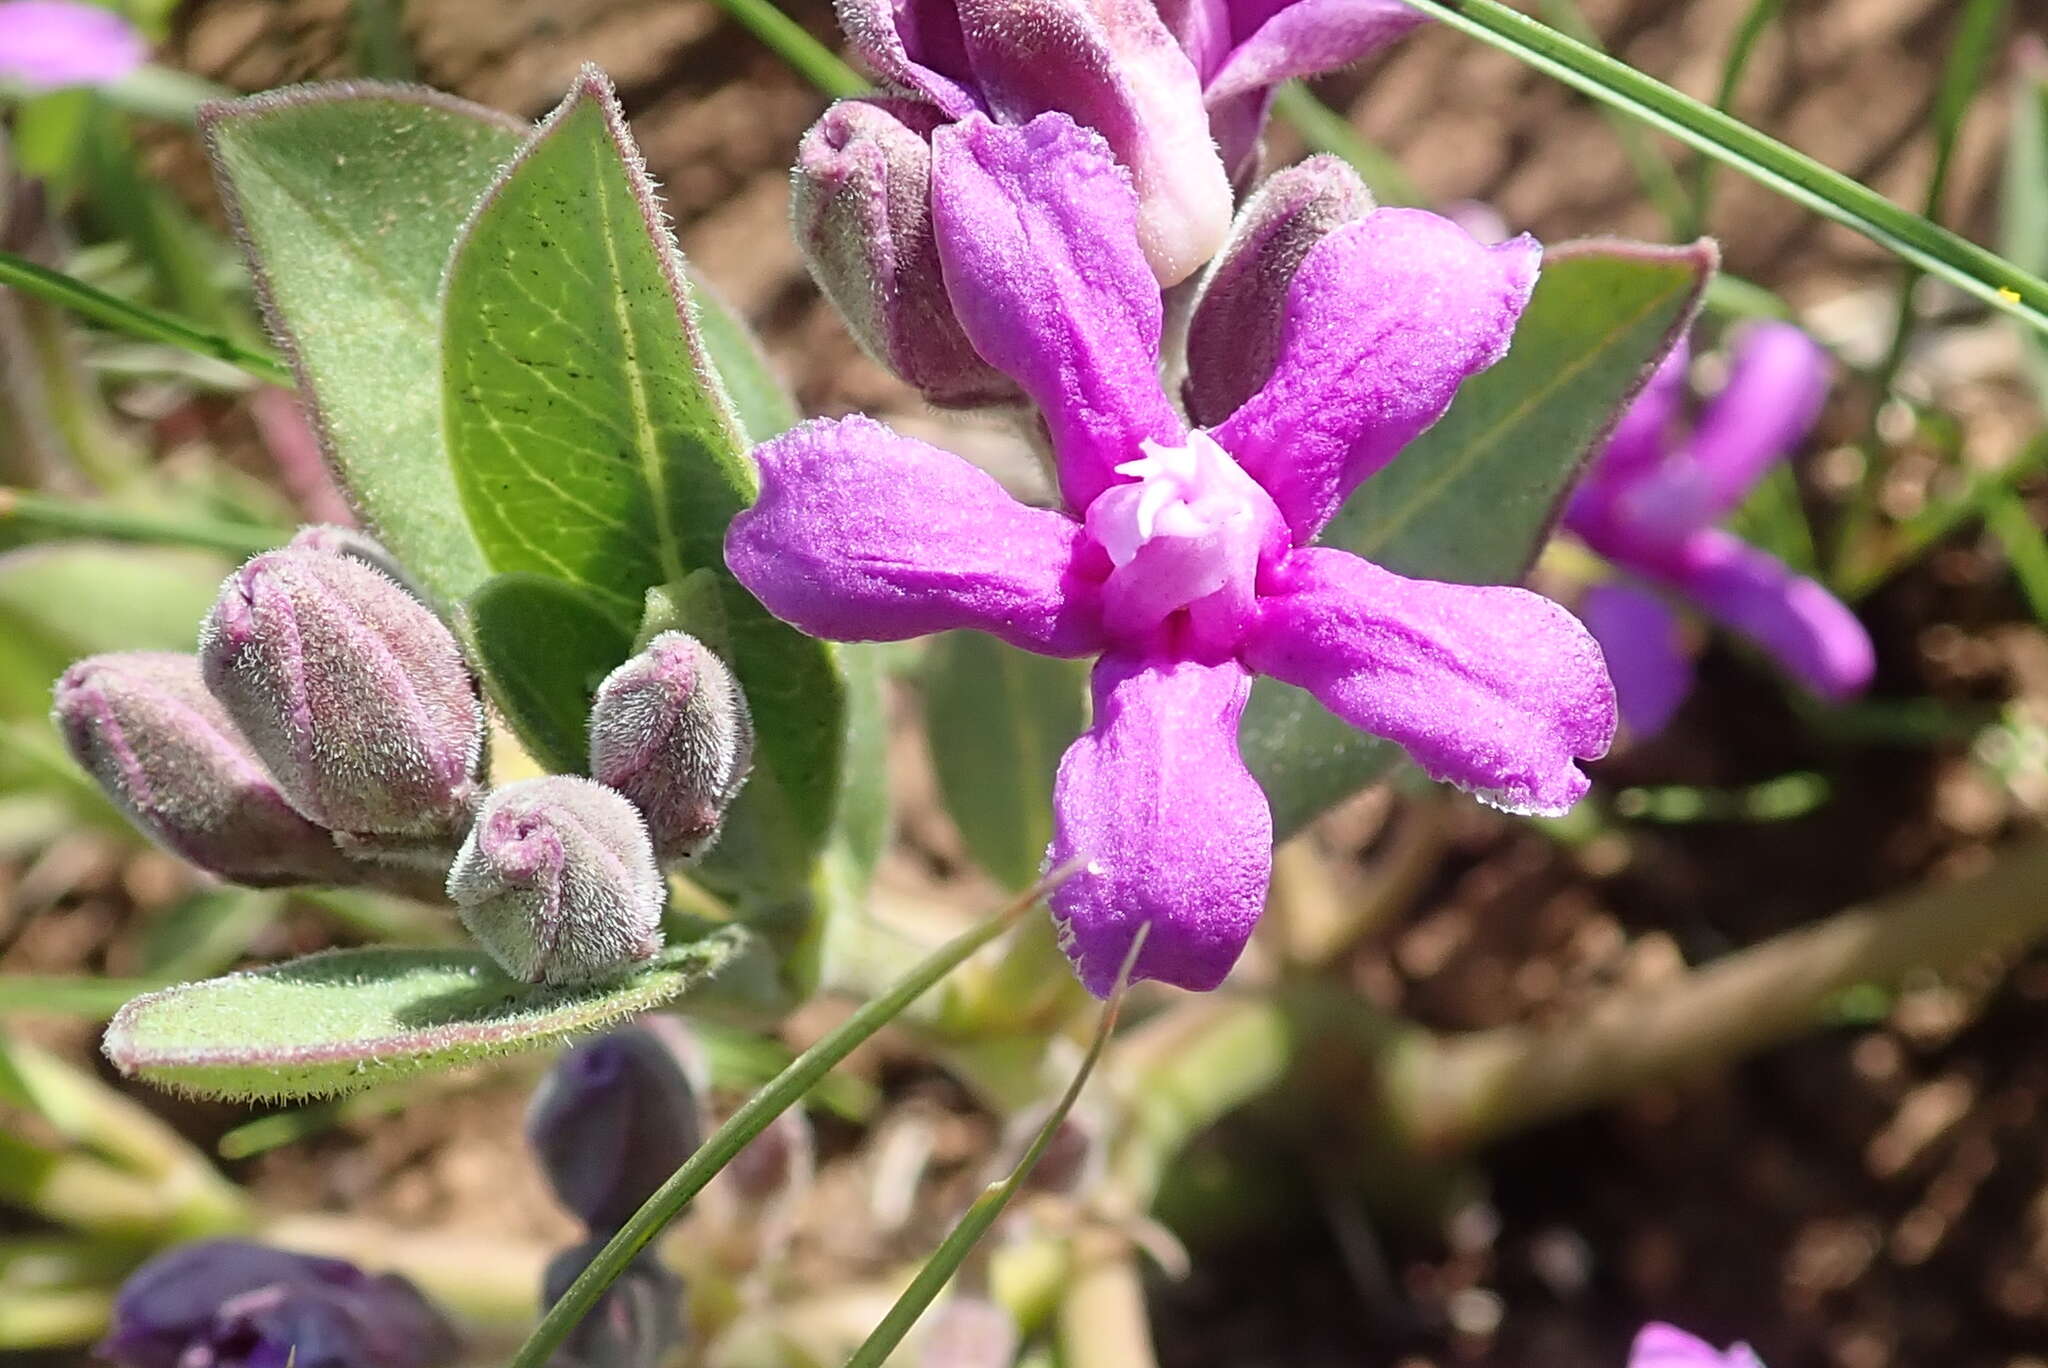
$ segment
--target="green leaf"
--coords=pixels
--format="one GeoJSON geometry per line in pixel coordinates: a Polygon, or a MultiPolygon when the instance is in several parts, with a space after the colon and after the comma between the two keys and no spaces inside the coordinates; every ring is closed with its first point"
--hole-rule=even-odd
{"type": "Polygon", "coordinates": [[[1506,52],[1554,78],[1663,131],[1814,212],[1867,237],[1907,261],[2043,332],[2048,332],[2048,281],[1897,205],[1853,179],[1619,61],[1584,46],[1494,0],[1408,0],[1416,9],[1506,52]]]}
{"type": "Polygon", "coordinates": [[[694,268],[687,272],[704,350],[716,365],[748,441],[758,443],[786,431],[801,420],[794,400],[775,372],[757,336],[694,268]]]}
{"type": "Polygon", "coordinates": [[[982,633],[959,631],[935,639],[926,657],[923,684],[926,733],[942,796],[974,858],[1001,883],[1018,889],[1037,878],[1050,842],[1053,781],[1061,755],[1087,722],[1085,663],[1026,653],[982,633]]]}
{"type": "Polygon", "coordinates": [[[438,306],[443,271],[459,230],[501,166],[515,154],[527,131],[519,120],[424,89],[352,83],[304,87],[203,107],[200,120],[224,200],[238,226],[271,327],[314,405],[322,443],[376,533],[431,595],[449,606],[476,590],[489,571],[463,520],[457,490],[442,446],[438,306]]]}
{"type": "Polygon", "coordinates": [[[515,572],[494,576],[468,600],[465,615],[477,658],[494,699],[532,758],[554,773],[586,773],[589,750],[587,726],[590,703],[602,678],[630,655],[632,640],[588,593],[567,582],[529,573],[515,572]]]}
{"type": "MultiPolygon", "coordinates": [[[[2007,256],[2024,269],[2048,276],[2048,52],[2023,44],[2013,82],[2011,121],[2000,210],[2000,243],[2007,256]]],[[[2028,364],[2043,402],[2048,404],[2048,338],[2037,332],[2028,334],[2028,364]]]]}
{"type": "Polygon", "coordinates": [[[273,967],[166,989],[135,999],[114,1016],[102,1046],[122,1073],[183,1093],[231,1099],[302,1098],[348,1092],[424,1070],[450,1067],[548,1043],[564,1034],[592,1030],[668,1001],[715,974],[741,951],[749,937],[739,928],[727,928],[694,942],[671,946],[635,976],[610,984],[557,988],[518,983],[506,977],[482,951],[373,948],[325,952],[273,967]]]}
{"type": "MultiPolygon", "coordinates": [[[[725,528],[753,496],[753,473],[731,404],[703,345],[684,267],[603,75],[587,68],[572,92],[511,164],[472,217],[450,267],[445,300],[444,395],[447,448],[478,541],[493,569],[548,576],[580,589],[629,637],[640,625],[648,591],[709,572],[726,622],[727,654],[755,717],[757,742],[754,773],[696,876],[727,897],[767,899],[796,917],[817,892],[817,864],[842,816],[856,817],[846,794],[852,686],[841,665],[855,655],[807,638],[770,616],[724,569],[725,528]]],[[[785,419],[757,382],[755,421],[773,427],[785,419]]],[[[711,332],[744,341],[728,317],[711,332]]],[[[485,640],[485,658],[504,651],[485,640]]]]}
{"type": "MultiPolygon", "coordinates": [[[[1716,258],[1711,243],[1669,248],[1595,241],[1548,249],[1536,289],[1504,360],[1465,383],[1446,415],[1350,497],[1322,539],[1407,576],[1466,583],[1518,582],[1547,538],[1559,504],[1589,453],[1693,318],[1716,258]]],[[[1331,715],[1304,692],[1263,678],[1255,685],[1241,731],[1243,752],[1273,803],[1276,839],[1283,839],[1330,806],[1381,776],[1400,757],[1397,747],[1366,737],[1331,715]]]]}

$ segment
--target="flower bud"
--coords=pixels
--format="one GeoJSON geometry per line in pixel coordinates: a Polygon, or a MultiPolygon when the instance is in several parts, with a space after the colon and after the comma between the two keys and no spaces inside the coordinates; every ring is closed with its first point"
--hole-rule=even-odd
{"type": "Polygon", "coordinates": [[[417,845],[444,850],[460,840],[475,806],[486,728],[476,684],[452,635],[436,616],[388,576],[349,556],[313,550],[283,550],[258,555],[229,578],[200,632],[200,655],[205,678],[302,816],[369,846],[417,845]]]}
{"type": "Polygon", "coordinates": [[[1311,249],[1332,231],[1367,214],[1374,208],[1370,192],[1352,169],[1338,157],[1320,154],[1270,176],[1239,213],[1230,237],[1208,275],[1188,327],[1186,397],[1192,422],[1204,427],[1219,424],[1266,382],[1278,356],[1287,299],[1294,275],[1311,249]]]}
{"type": "Polygon", "coordinates": [[[639,807],[660,860],[689,859],[704,851],[715,840],[725,811],[744,784],[751,762],[753,734],[747,702],[725,662],[689,635],[673,631],[657,634],[645,650],[614,670],[597,689],[590,715],[591,775],[639,807]]]}
{"type": "Polygon", "coordinates": [[[1014,1363],[1021,1341],[1021,1332],[1010,1311],[987,1297],[962,1291],[949,1296],[931,1312],[918,1360],[918,1368],[1007,1368],[1014,1363]]]}
{"type": "Polygon", "coordinates": [[[288,804],[217,700],[206,691],[196,657],[169,652],[135,652],[91,657],[71,665],[55,685],[53,718],[72,755],[140,829],[175,853],[226,880],[253,886],[352,882],[354,873],[327,831],[304,818],[288,804]]]}
{"type": "Polygon", "coordinates": [[[373,1276],[345,1261],[308,1256],[235,1240],[210,1240],[179,1246],[155,1257],[130,1276],[117,1295],[109,1331],[94,1352],[124,1368],[273,1368],[288,1363],[297,1368],[436,1368],[454,1361],[461,1345],[447,1322],[406,1279],[390,1274],[373,1276]]]}
{"type": "Polygon", "coordinates": [[[311,551],[345,556],[379,571],[399,584],[416,598],[425,599],[399,563],[383,545],[359,529],[333,524],[310,524],[301,527],[287,545],[287,549],[311,551]]]}
{"type": "MultiPolygon", "coordinates": [[[[588,1314],[570,1331],[551,1362],[554,1368],[658,1368],[683,1342],[685,1331],[682,1309],[684,1283],[651,1253],[643,1251],[608,1288],[588,1314]]],[[[563,1251],[549,1262],[543,1278],[543,1306],[553,1306],[605,1245],[605,1239],[596,1239],[563,1251]]]]}
{"type": "Polygon", "coordinates": [[[528,1105],[526,1136],[559,1200],[595,1233],[618,1230],[701,1144],[699,1100],[707,1082],[701,1052],[687,1028],[673,1017],[651,1016],[562,1053],[528,1105]]]}
{"type": "Polygon", "coordinates": [[[939,407],[968,408],[1023,402],[1013,382],[979,357],[957,320],[943,282],[930,211],[930,133],[940,118],[930,108],[908,100],[845,100],[831,106],[802,139],[792,177],[794,230],[812,275],[868,354],[939,407]]]}
{"type": "Polygon", "coordinates": [[[523,981],[570,985],[613,977],[650,958],[663,944],[659,924],[667,892],[644,823],[632,803],[604,785],[574,776],[546,776],[501,787],[488,796],[448,875],[447,892],[466,926],[509,975],[523,981]]]}

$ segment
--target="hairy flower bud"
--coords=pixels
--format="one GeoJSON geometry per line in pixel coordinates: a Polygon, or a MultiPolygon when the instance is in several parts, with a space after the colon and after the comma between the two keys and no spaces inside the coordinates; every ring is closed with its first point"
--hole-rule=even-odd
{"type": "Polygon", "coordinates": [[[1278,356],[1287,297],[1295,273],[1310,250],[1338,227],[1363,217],[1374,208],[1370,192],[1352,169],[1338,157],[1320,154],[1270,176],[1239,213],[1230,237],[1205,280],[1188,329],[1186,397],[1192,421],[1199,426],[1218,425],[1265,383],[1278,356]]]}
{"type": "Polygon", "coordinates": [[[454,1361],[461,1345],[446,1321],[404,1277],[371,1274],[341,1260],[308,1256],[235,1240],[210,1240],[178,1246],[150,1260],[128,1278],[116,1298],[111,1326],[95,1353],[125,1368],[275,1368],[288,1363],[297,1368],[436,1368],[454,1361]]]}
{"type": "Polygon", "coordinates": [[[486,800],[450,871],[446,890],[468,928],[510,976],[526,981],[568,985],[612,977],[651,957],[661,947],[660,918],[667,893],[644,822],[630,801],[603,785],[575,776],[546,776],[495,789],[486,800]]]}
{"type": "Polygon", "coordinates": [[[475,682],[448,627],[397,583],[359,559],[330,552],[290,549],[258,555],[229,578],[200,632],[200,655],[206,682],[250,740],[292,805],[308,818],[370,847],[412,845],[445,851],[460,839],[474,810],[486,728],[475,682]]]}
{"type": "Polygon", "coordinates": [[[699,1100],[706,1083],[701,1052],[687,1028],[673,1017],[651,1016],[562,1053],[534,1095],[525,1122],[527,1139],[559,1200],[595,1233],[616,1231],[701,1144],[699,1100]]]}
{"type": "Polygon", "coordinates": [[[73,664],[55,685],[53,718],[72,755],[140,829],[177,854],[224,879],[252,886],[352,882],[354,873],[327,831],[304,818],[288,804],[217,700],[206,691],[196,657],[169,652],[134,652],[91,657],[73,664]]]}
{"type": "MultiPolygon", "coordinates": [[[[682,1309],[684,1282],[649,1252],[643,1252],[629,1264],[588,1313],[569,1333],[551,1362],[554,1368],[658,1368],[684,1340],[685,1330],[682,1309]]],[[[543,1306],[554,1305],[607,1242],[602,1237],[565,1250],[550,1261],[543,1278],[543,1306]]]]}
{"type": "Polygon", "coordinates": [[[397,560],[383,545],[359,529],[333,524],[310,524],[301,527],[287,545],[287,549],[320,552],[348,557],[381,572],[399,584],[416,598],[424,598],[397,560]]]}
{"type": "Polygon", "coordinates": [[[725,811],[745,782],[752,756],[753,731],[746,701],[726,663],[688,634],[671,631],[656,635],[645,650],[614,670],[597,689],[590,715],[591,775],[631,800],[641,811],[660,860],[688,859],[700,853],[714,841],[725,811]]]}
{"type": "Polygon", "coordinates": [[[926,106],[905,99],[845,100],[831,106],[803,137],[792,177],[794,231],[815,281],[845,319],[854,336],[874,359],[915,388],[936,407],[965,408],[1023,402],[1014,382],[979,357],[958,322],[945,289],[931,220],[929,135],[940,116],[926,106]]]}

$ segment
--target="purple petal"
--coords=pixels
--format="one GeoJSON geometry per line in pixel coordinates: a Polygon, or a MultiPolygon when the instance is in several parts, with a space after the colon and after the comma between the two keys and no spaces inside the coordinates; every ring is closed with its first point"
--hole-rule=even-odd
{"type": "Polygon", "coordinates": [[[1085,986],[1099,997],[1109,993],[1140,925],[1152,927],[1132,974],[1203,992],[1219,984],[1239,956],[1263,908],[1270,875],[1272,834],[1268,802],[1237,752],[1237,727],[1251,681],[1240,665],[1105,657],[1094,672],[1094,725],[1068,749],[1057,774],[1052,865],[1084,860],[1083,867],[1048,899],[1065,949],[1085,986]]]}
{"type": "Polygon", "coordinates": [[[957,0],[834,0],[838,19],[855,51],[887,83],[923,96],[950,118],[959,118],[981,107],[970,72],[957,0]]]}
{"type": "Polygon", "coordinates": [[[1689,343],[1682,338],[1671,350],[1620,418],[1585,482],[1587,487],[1615,484],[1627,476],[1638,474],[1658,466],[1674,447],[1674,426],[1685,400],[1691,355],[1689,343]]]}
{"type": "Polygon", "coordinates": [[[760,499],[730,524],[725,551],[731,572],[774,613],[812,636],[848,641],[898,640],[961,627],[982,630],[1022,648],[1054,655],[1083,655],[1100,648],[1094,590],[1073,580],[1071,565],[1082,529],[1057,512],[1020,505],[992,477],[957,456],[900,435],[863,416],[839,420],[814,420],[754,449],[763,476],[760,499]]]}
{"type": "Polygon", "coordinates": [[[1155,7],[1162,21],[1192,62],[1205,83],[1227,57],[1234,43],[1232,8],[1230,0],[1156,0],[1155,7]]]}
{"type": "Polygon", "coordinates": [[[1238,96],[1261,91],[1286,79],[1328,72],[1364,59],[1425,21],[1425,15],[1400,0],[1296,0],[1276,4],[1271,0],[1238,1],[1231,5],[1238,41],[1219,67],[1210,73],[1205,94],[1212,106],[1238,96]]]}
{"type": "Polygon", "coordinates": [[[1621,582],[1593,586],[1581,602],[1579,616],[1601,647],[1615,690],[1621,720],[1639,740],[1661,733],[1691,689],[1694,669],[1685,645],[1680,621],[1660,596],[1621,582]]]}
{"type": "Polygon", "coordinates": [[[1716,1350],[1708,1342],[1670,1325],[1654,1322],[1644,1326],[1633,1342],[1627,1368],[1762,1368],[1761,1362],[1746,1344],[1737,1344],[1724,1353],[1716,1350]]]}
{"type": "Polygon", "coordinates": [[[1116,481],[1114,466],[1136,458],[1143,440],[1179,445],[1184,432],[1156,377],[1162,313],[1158,286],[1137,244],[1135,195],[1099,136],[1061,115],[1045,115],[1020,128],[997,126],[975,116],[934,134],[933,215],[947,288],[967,336],[984,358],[1019,382],[1043,412],[1058,460],[1061,487],[1070,508],[1080,514],[1101,490],[1116,481]]]}
{"type": "Polygon", "coordinates": [[[1401,745],[1424,771],[1510,811],[1556,816],[1569,809],[1589,786],[1575,761],[1604,755],[1615,731],[1615,699],[1598,646],[1577,619],[1557,604],[1524,589],[1405,579],[1348,553],[1312,547],[1295,552],[1264,589],[1262,620],[1247,643],[1244,658],[1252,668],[1308,690],[1342,720],[1401,745]]]}
{"type": "Polygon", "coordinates": [[[1827,701],[1840,702],[1864,690],[1874,673],[1874,650],[1866,629],[1851,611],[1819,584],[1797,575],[1773,557],[1718,529],[1709,529],[1696,534],[1687,542],[1674,583],[1710,616],[1755,643],[1807,689],[1827,701]]]}
{"type": "Polygon", "coordinates": [[[1217,440],[1269,490],[1302,544],[1332,516],[1354,486],[1380,468],[1444,412],[1464,378],[1495,363],[1505,352],[1536,278],[1541,248],[1529,236],[1486,248],[1445,218],[1416,209],[1381,209],[1330,234],[1305,257],[1289,292],[1280,354],[1267,384],[1216,430],[1217,440]]]}
{"type": "Polygon", "coordinates": [[[146,61],[149,49],[140,35],[122,16],[98,6],[51,0],[8,0],[0,5],[0,79],[18,82],[34,91],[74,86],[108,84],[127,76],[146,61]]]}
{"type": "Polygon", "coordinates": [[[1704,478],[1707,507],[1713,517],[1735,508],[1773,464],[1786,457],[1813,428],[1827,396],[1830,363],[1822,348],[1798,328],[1786,323],[1762,322],[1747,329],[1732,349],[1730,374],[1725,386],[1704,408],[1691,436],[1690,453],[1704,478]]]}
{"type": "Polygon", "coordinates": [[[1214,254],[1228,231],[1233,202],[1232,187],[1211,135],[1200,75],[1149,0],[959,0],[960,19],[979,94],[988,113],[1002,124],[1021,125],[1043,114],[1060,112],[1103,137],[1117,161],[1129,171],[1138,199],[1138,237],[1159,286],[1171,285],[1189,277],[1214,254]]]}

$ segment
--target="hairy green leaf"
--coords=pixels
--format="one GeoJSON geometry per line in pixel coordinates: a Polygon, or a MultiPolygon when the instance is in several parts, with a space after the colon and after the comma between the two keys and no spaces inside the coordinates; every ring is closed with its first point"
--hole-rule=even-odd
{"type": "Polygon", "coordinates": [[[568,1033],[591,1030],[666,1002],[715,974],[742,950],[749,937],[736,927],[665,949],[652,964],[625,980],[591,986],[547,987],[511,981],[482,951],[374,948],[325,952],[287,963],[151,993],[125,1005],[108,1027],[102,1049],[121,1072],[176,1091],[219,1098],[302,1098],[348,1092],[428,1069],[451,1067],[547,1043],[568,1033]]]}
{"type": "Polygon", "coordinates": [[[492,695],[531,756],[552,772],[576,774],[588,771],[588,711],[598,683],[630,654],[631,638],[584,590],[564,581],[523,571],[494,576],[468,600],[465,613],[476,655],[492,695]]]}
{"type": "MultiPolygon", "coordinates": [[[[1352,494],[1322,539],[1407,576],[1466,583],[1507,583],[1521,579],[1549,533],[1558,507],[1584,460],[1692,319],[1716,259],[1710,244],[1665,248],[1597,241],[1549,249],[1532,298],[1504,360],[1464,384],[1446,416],[1352,494]]],[[[1273,803],[1276,838],[1283,839],[1324,810],[1379,777],[1400,757],[1397,747],[1365,737],[1321,708],[1308,694],[1264,678],[1255,685],[1242,727],[1243,751],[1273,803]]]]}
{"type": "Polygon", "coordinates": [[[941,793],[972,855],[992,876],[1009,887],[1023,888],[1037,877],[1050,842],[1053,781],[1061,755],[1087,722],[1085,663],[1023,652],[981,632],[948,632],[931,644],[923,677],[926,731],[941,793]]]}
{"type": "Polygon", "coordinates": [[[353,83],[303,87],[203,107],[199,119],[225,202],[237,226],[273,331],[314,404],[322,443],[375,532],[431,594],[451,606],[474,590],[487,575],[486,562],[466,526],[441,440],[438,304],[444,266],[461,227],[501,166],[515,154],[527,130],[519,120],[424,89],[353,83]]]}

